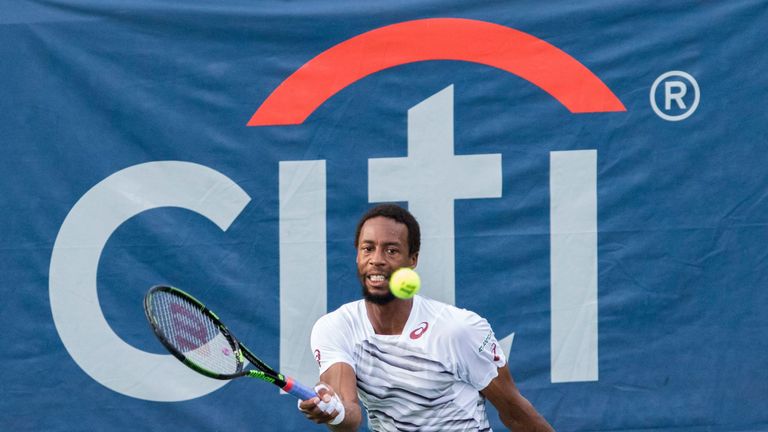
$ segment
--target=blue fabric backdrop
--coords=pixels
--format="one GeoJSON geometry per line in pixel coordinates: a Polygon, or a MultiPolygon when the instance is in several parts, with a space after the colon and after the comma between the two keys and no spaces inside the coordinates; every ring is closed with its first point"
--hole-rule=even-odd
{"type": "MultiPolygon", "coordinates": [[[[326,205],[315,222],[327,273],[303,288],[308,295],[325,289],[328,311],[359,297],[352,242],[357,216],[371,204],[370,160],[408,156],[408,110],[447,88],[453,95],[453,149],[455,155],[500,155],[500,194],[452,201],[452,252],[443,258],[453,263],[455,303],[487,317],[500,339],[514,333],[508,362],[521,391],[559,431],[768,431],[768,313],[768,109],[767,2],[505,1],[193,1],[0,1],[0,263],[2,267],[0,409],[4,431],[132,430],[323,430],[297,414],[294,401],[269,386],[242,380],[184,400],[162,401],[163,391],[143,389],[150,367],[129,375],[133,358],[110,355],[114,346],[87,339],[92,321],[72,318],[101,314],[119,340],[143,353],[165,354],[145,323],[140,300],[150,285],[166,282],[190,291],[211,305],[270,364],[304,373],[304,360],[281,359],[281,313],[287,317],[291,306],[281,305],[281,264],[301,275],[301,262],[288,254],[279,226],[291,222],[280,193],[285,162],[322,161],[321,185],[312,193],[326,205]],[[301,124],[247,126],[255,112],[277,87],[307,62],[340,43],[381,27],[431,18],[461,18],[517,30],[533,37],[532,52],[520,58],[534,76],[555,79],[554,90],[590,100],[595,96],[557,73],[538,53],[551,46],[581,64],[619,100],[625,109],[574,113],[527,77],[478,62],[428,59],[385,68],[354,81],[326,99],[301,124]],[[596,337],[564,335],[588,356],[586,378],[556,379],[553,321],[565,316],[553,309],[552,152],[579,151],[595,156],[596,266],[576,271],[593,279],[597,300],[574,303],[577,311],[596,311],[596,337]],[[170,189],[203,191],[225,183],[224,203],[232,220],[226,231],[189,207],[148,202],[160,192],[131,184],[170,181],[170,189]],[[165,169],[141,171],[126,183],[104,183],[118,172],[176,161],[194,170],[167,180],[165,169]],[[147,209],[125,217],[98,248],[87,236],[124,206],[147,209]],[[81,254],[97,250],[97,277],[91,282],[81,254]],[[102,184],[112,199],[82,200],[102,184]],[[248,197],[242,202],[225,194],[240,190],[248,197]],[[658,81],[668,71],[686,72],[658,81]],[[194,179],[212,177],[195,189],[194,179]],[[67,314],[65,305],[84,308],[67,314]]],[[[332,79],[388,54],[372,47],[348,55],[352,70],[319,69],[332,79]]],[[[459,33],[442,48],[467,47],[481,51],[489,40],[463,40],[459,33]]],[[[512,41],[507,49],[488,53],[489,62],[520,55],[512,41]]],[[[474,184],[489,173],[455,174],[461,182],[474,184]]],[[[289,91],[288,100],[310,100],[310,94],[289,91]]],[[[493,428],[504,429],[491,409],[493,428]]],[[[209,198],[202,192],[189,206],[209,198]]],[[[592,324],[588,314],[577,326],[592,324]]]]}

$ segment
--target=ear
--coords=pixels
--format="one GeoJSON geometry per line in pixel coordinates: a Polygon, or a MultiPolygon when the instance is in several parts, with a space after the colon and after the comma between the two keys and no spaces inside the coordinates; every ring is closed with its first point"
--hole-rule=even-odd
{"type": "Polygon", "coordinates": [[[418,260],[418,252],[416,253],[411,255],[410,258],[411,263],[410,267],[413,268],[415,268],[417,264],[418,260]]]}

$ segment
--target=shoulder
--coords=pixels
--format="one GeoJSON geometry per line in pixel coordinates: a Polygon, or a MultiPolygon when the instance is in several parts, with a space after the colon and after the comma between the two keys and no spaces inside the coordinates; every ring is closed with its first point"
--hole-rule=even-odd
{"type": "Polygon", "coordinates": [[[343,305],[337,309],[319,318],[312,327],[310,338],[310,342],[313,349],[318,349],[322,347],[326,350],[330,347],[335,347],[341,349],[343,346],[349,348],[355,341],[360,339],[365,334],[363,321],[359,318],[359,311],[361,307],[357,302],[351,302],[343,305]]]}
{"type": "Polygon", "coordinates": [[[438,320],[450,325],[458,327],[469,326],[473,326],[487,321],[474,311],[462,308],[425,297],[421,297],[421,307],[425,313],[432,315],[438,320]]]}
{"type": "Polygon", "coordinates": [[[365,311],[362,305],[361,300],[344,304],[335,310],[326,314],[318,319],[314,325],[314,328],[323,328],[321,329],[331,328],[348,327],[360,322],[360,316],[361,310],[365,311]]]}
{"type": "Polygon", "coordinates": [[[424,313],[433,317],[437,327],[441,328],[446,336],[453,338],[455,337],[460,339],[464,336],[474,335],[478,333],[486,333],[491,330],[488,321],[475,312],[428,298],[422,296],[421,301],[421,307],[424,313]]]}

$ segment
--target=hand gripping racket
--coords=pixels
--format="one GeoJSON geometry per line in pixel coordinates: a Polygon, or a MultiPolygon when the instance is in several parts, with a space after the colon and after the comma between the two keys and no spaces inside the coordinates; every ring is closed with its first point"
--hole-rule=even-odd
{"type": "Polygon", "coordinates": [[[155,334],[168,351],[187,366],[199,373],[212,378],[226,380],[246,376],[259,379],[276,385],[286,392],[304,400],[316,397],[315,391],[290,378],[277,372],[262,361],[236,339],[216,315],[195,298],[183,291],[169,286],[155,286],[150,289],[144,300],[144,308],[146,316],[155,334]],[[245,369],[245,360],[253,365],[256,369],[245,369]]]}

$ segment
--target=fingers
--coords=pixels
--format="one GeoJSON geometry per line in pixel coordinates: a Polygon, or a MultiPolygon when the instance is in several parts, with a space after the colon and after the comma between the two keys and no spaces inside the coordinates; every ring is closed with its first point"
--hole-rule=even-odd
{"type": "Polygon", "coordinates": [[[332,410],[331,414],[333,417],[329,422],[329,424],[334,425],[340,424],[344,420],[345,416],[345,411],[344,406],[342,402],[338,397],[339,396],[334,395],[331,401],[330,406],[332,410]]]}
{"type": "Polygon", "coordinates": [[[344,418],[344,407],[342,402],[329,386],[324,384],[320,384],[314,388],[319,396],[302,401],[300,400],[297,405],[300,411],[310,420],[318,424],[327,423],[334,425],[341,423],[344,418]]]}
{"type": "Polygon", "coordinates": [[[336,425],[340,423],[344,420],[345,414],[344,406],[341,400],[330,387],[325,384],[321,383],[314,388],[321,400],[318,404],[318,407],[325,413],[331,415],[332,419],[327,422],[332,425],[336,425]]]}
{"type": "Polygon", "coordinates": [[[341,404],[340,400],[333,390],[327,385],[322,383],[321,383],[314,387],[320,401],[316,404],[322,411],[329,414],[338,409],[341,404]]]}

